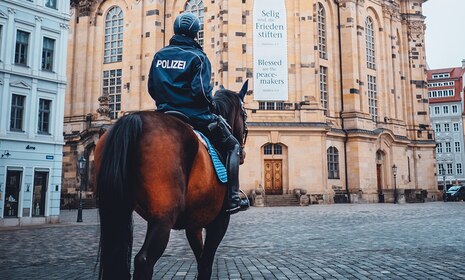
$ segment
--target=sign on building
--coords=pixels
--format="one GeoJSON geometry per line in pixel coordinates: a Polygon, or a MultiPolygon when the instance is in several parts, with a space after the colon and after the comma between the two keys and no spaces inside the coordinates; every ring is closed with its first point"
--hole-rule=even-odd
{"type": "Polygon", "coordinates": [[[255,0],[254,4],[253,19],[253,48],[254,70],[254,99],[262,101],[269,100],[288,100],[288,73],[287,50],[287,24],[285,2],[284,0],[255,0]]]}

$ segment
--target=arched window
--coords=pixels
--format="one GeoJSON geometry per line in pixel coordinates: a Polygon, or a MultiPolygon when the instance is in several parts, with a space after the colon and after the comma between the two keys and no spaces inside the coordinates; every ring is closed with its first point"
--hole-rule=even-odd
{"type": "Polygon", "coordinates": [[[202,0],[189,0],[188,2],[187,0],[185,7],[185,11],[190,12],[194,14],[199,18],[200,24],[200,28],[198,34],[198,42],[203,48],[204,44],[204,5],[202,0]]]}
{"type": "Polygon", "coordinates": [[[325,10],[322,4],[318,2],[318,15],[317,19],[318,27],[318,41],[319,57],[323,59],[327,59],[327,55],[326,36],[326,15],[325,10]]]}
{"type": "Polygon", "coordinates": [[[374,23],[371,17],[367,17],[365,24],[366,38],[366,49],[367,67],[370,69],[376,69],[375,54],[375,40],[374,27],[374,23]]]}
{"type": "Polygon", "coordinates": [[[106,16],[105,23],[105,32],[104,55],[104,63],[118,62],[122,61],[123,32],[124,16],[123,11],[117,6],[111,8],[108,12],[106,16]]]}
{"type": "Polygon", "coordinates": [[[327,149],[327,155],[328,175],[328,179],[339,179],[339,159],[338,150],[336,147],[332,146],[327,149]]]}

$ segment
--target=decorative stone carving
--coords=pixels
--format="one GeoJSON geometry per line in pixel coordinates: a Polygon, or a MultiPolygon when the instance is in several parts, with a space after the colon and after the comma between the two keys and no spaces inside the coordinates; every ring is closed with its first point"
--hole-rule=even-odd
{"type": "Polygon", "coordinates": [[[388,18],[396,19],[397,20],[401,20],[400,5],[396,4],[398,3],[393,3],[387,2],[389,3],[382,3],[382,5],[383,15],[388,18]]]}
{"type": "Polygon", "coordinates": [[[409,20],[408,25],[409,32],[414,33],[423,33],[423,30],[425,30],[426,26],[424,22],[422,21],[410,21],[409,20]]]}
{"type": "Polygon", "coordinates": [[[20,80],[21,81],[10,82],[10,86],[12,87],[16,87],[26,89],[32,89],[32,86],[28,83],[24,81],[20,80]]]}
{"type": "Polygon", "coordinates": [[[252,193],[251,197],[253,202],[253,206],[260,207],[264,207],[265,205],[265,192],[261,185],[256,189],[252,191],[252,193]]]}
{"type": "Polygon", "coordinates": [[[110,99],[107,95],[103,95],[98,98],[99,103],[99,107],[97,110],[97,111],[99,114],[98,120],[109,120],[110,118],[110,110],[109,103],[110,99]]]}
{"type": "Polygon", "coordinates": [[[78,17],[85,16],[89,16],[92,7],[92,5],[99,1],[96,0],[72,0],[71,3],[71,7],[75,8],[77,11],[77,15],[78,17]]]}

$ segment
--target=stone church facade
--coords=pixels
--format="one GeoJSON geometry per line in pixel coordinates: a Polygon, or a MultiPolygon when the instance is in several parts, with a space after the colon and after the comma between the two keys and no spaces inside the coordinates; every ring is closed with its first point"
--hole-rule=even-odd
{"type": "Polygon", "coordinates": [[[263,188],[268,195],[292,193],[298,189],[306,191],[312,202],[329,203],[347,200],[347,193],[351,202],[393,202],[395,192],[402,200],[407,192],[426,190],[431,201],[437,199],[435,164],[435,144],[429,119],[424,38],[425,27],[422,5],[425,0],[285,0],[266,1],[266,9],[258,7],[259,0],[225,1],[177,0],[80,0],[72,3],[68,58],[68,87],[66,96],[63,189],[76,187],[74,176],[77,158],[82,154],[88,159],[87,188],[92,188],[93,150],[101,133],[116,119],[126,112],[155,109],[155,105],[147,92],[147,76],[154,53],[169,43],[174,19],[181,12],[187,10],[197,14],[203,23],[199,40],[212,63],[212,82],[216,90],[220,85],[238,91],[245,80],[249,79],[249,90],[245,104],[248,116],[249,133],[246,146],[247,157],[240,174],[241,187],[247,192],[263,188]],[[275,38],[286,46],[277,51],[276,57],[284,57],[284,71],[272,73],[273,69],[263,68],[267,75],[285,77],[285,98],[266,98],[256,65],[262,50],[255,45],[264,37],[275,38]],[[279,24],[253,22],[260,16],[282,20],[279,24]]]}

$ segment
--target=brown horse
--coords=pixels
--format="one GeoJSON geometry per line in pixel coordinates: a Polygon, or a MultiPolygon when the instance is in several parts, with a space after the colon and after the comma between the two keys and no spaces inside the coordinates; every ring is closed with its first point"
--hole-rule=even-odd
{"type": "MultiPolygon", "coordinates": [[[[167,245],[171,229],[185,229],[186,236],[197,261],[198,279],[210,279],[215,253],[226,232],[230,217],[225,211],[226,186],[218,181],[207,150],[200,142],[190,126],[176,117],[156,112],[139,112],[121,117],[97,144],[95,156],[97,193],[99,204],[100,226],[100,236],[99,259],[100,264],[99,279],[130,279],[133,234],[132,215],[134,210],[147,221],[147,230],[144,243],[134,260],[134,279],[152,279],[154,265],[162,255],[167,245]],[[205,242],[202,237],[202,228],[206,229],[205,242]]],[[[225,89],[218,90],[214,97],[218,113],[222,115],[231,126],[233,135],[244,145],[247,132],[243,100],[248,87],[245,83],[239,94],[225,89]]]]}

